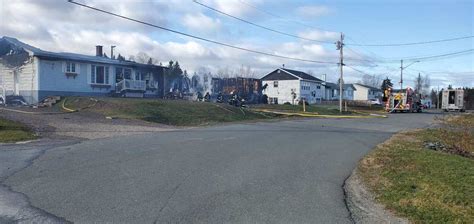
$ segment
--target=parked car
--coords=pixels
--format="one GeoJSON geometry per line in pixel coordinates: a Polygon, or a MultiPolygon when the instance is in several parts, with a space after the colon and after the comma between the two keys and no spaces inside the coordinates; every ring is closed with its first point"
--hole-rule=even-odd
{"type": "Polygon", "coordinates": [[[369,103],[372,105],[381,105],[381,103],[379,99],[372,99],[368,101],[370,102],[369,103]]]}

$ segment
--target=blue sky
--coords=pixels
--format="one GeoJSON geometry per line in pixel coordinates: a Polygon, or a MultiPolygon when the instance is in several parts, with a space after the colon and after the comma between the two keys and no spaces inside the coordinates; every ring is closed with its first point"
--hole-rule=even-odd
{"type": "MultiPolygon", "coordinates": [[[[473,35],[474,11],[474,1],[416,1],[366,1],[327,1],[209,0],[200,0],[205,4],[225,12],[268,27],[300,36],[335,42],[339,32],[344,32],[348,49],[344,52],[347,57],[346,63],[366,73],[389,77],[398,82],[400,62],[386,63],[386,59],[394,60],[414,56],[427,56],[455,52],[474,48],[474,39],[423,45],[392,47],[353,47],[349,43],[374,44],[415,42],[473,35]],[[277,18],[261,12],[245,4],[245,2],[284,18],[277,18]],[[351,60],[351,58],[373,61],[372,63],[351,60]],[[322,28],[326,31],[319,30],[311,27],[322,28]]],[[[23,0],[13,1],[1,0],[0,11],[2,17],[0,35],[12,36],[46,50],[59,51],[69,51],[93,55],[94,46],[100,44],[106,46],[117,45],[117,52],[127,56],[143,52],[160,61],[178,60],[184,69],[190,72],[208,71],[221,74],[228,73],[237,74],[244,67],[251,68],[253,76],[260,77],[283,64],[289,68],[311,71],[316,77],[326,73],[329,81],[336,81],[338,77],[338,67],[278,59],[230,49],[162,31],[81,8],[60,0],[23,0]]],[[[191,0],[173,0],[167,1],[137,0],[114,1],[106,0],[77,0],[84,3],[149,22],[211,39],[244,47],[287,56],[338,63],[338,53],[333,44],[321,44],[281,35],[257,28],[217,13],[196,4],[191,0]]],[[[440,60],[424,61],[412,65],[405,72],[405,83],[410,85],[418,72],[430,75],[433,87],[439,85],[474,86],[474,57],[472,53],[467,55],[440,60]]],[[[357,82],[364,75],[346,66],[346,82],[357,82]]]]}

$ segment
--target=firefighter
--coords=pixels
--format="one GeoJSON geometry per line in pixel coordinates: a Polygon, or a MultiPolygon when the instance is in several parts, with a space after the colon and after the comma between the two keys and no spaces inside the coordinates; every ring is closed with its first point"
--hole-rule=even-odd
{"type": "Polygon", "coordinates": [[[199,90],[197,93],[197,100],[199,101],[203,101],[203,97],[201,92],[199,90]]]}
{"type": "Polygon", "coordinates": [[[204,97],[204,101],[206,102],[210,102],[210,100],[211,96],[210,96],[209,92],[206,92],[205,96],[204,97]]]}
{"type": "Polygon", "coordinates": [[[222,103],[223,101],[223,96],[221,92],[219,92],[217,98],[216,102],[218,103],[222,103]]]}

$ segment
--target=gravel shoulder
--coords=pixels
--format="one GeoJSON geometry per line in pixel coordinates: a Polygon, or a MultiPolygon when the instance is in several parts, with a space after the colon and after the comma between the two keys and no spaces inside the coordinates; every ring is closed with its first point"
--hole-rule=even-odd
{"type": "Polygon", "coordinates": [[[384,206],[380,204],[375,201],[375,196],[367,189],[358,173],[359,172],[356,168],[346,180],[344,185],[344,189],[346,197],[346,204],[348,208],[351,215],[352,219],[355,223],[382,223],[401,224],[410,223],[407,219],[398,217],[393,214],[384,208],[384,206]]]}
{"type": "Polygon", "coordinates": [[[138,134],[176,130],[176,127],[136,120],[118,119],[107,119],[102,115],[90,112],[84,111],[72,113],[59,113],[50,111],[50,109],[36,109],[32,114],[30,109],[15,108],[13,109],[28,112],[24,113],[14,111],[4,110],[0,107],[0,117],[19,122],[27,125],[33,129],[40,137],[47,138],[62,139],[66,138],[85,139],[95,139],[138,134]]]}

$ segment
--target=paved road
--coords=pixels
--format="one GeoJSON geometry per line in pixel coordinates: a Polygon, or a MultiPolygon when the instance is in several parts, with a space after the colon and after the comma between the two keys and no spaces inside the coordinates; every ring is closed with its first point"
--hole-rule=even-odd
{"type": "Polygon", "coordinates": [[[26,168],[8,177],[3,184],[24,195],[32,208],[37,208],[56,220],[60,217],[76,223],[278,223],[351,223],[349,213],[345,206],[342,185],[360,158],[376,145],[397,131],[427,126],[433,119],[432,114],[395,114],[386,119],[356,119],[352,120],[318,119],[229,125],[86,141],[75,145],[50,149],[26,168]]]}

